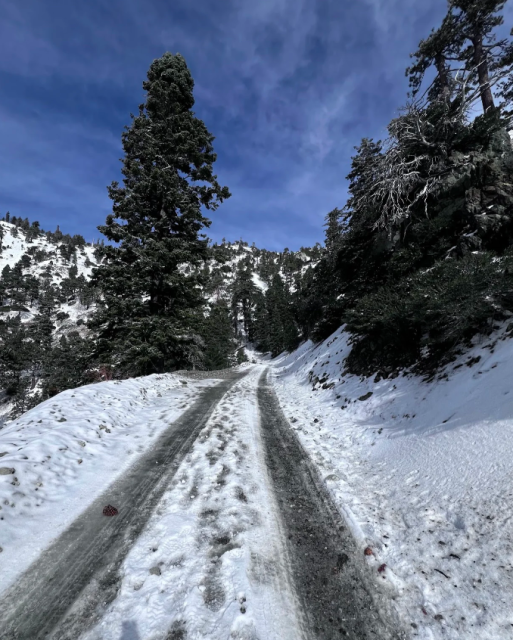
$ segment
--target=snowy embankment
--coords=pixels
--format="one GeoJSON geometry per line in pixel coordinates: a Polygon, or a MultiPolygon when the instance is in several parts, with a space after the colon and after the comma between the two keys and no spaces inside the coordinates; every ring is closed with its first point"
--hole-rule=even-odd
{"type": "Polygon", "coordinates": [[[40,553],[112,482],[128,468],[141,453],[153,444],[161,433],[188,408],[204,387],[216,384],[216,380],[186,380],[174,374],[165,374],[122,381],[109,381],[66,391],[44,402],[0,430],[0,592],[9,587],[40,553]]]}
{"type": "Polygon", "coordinates": [[[304,447],[314,461],[358,542],[369,569],[394,599],[395,607],[415,638],[501,640],[513,636],[513,388],[513,342],[504,327],[443,370],[442,375],[430,383],[410,374],[380,381],[341,374],[348,349],[348,335],[341,329],[317,347],[308,342],[294,353],[276,360],[272,380],[283,408],[304,447]]]}

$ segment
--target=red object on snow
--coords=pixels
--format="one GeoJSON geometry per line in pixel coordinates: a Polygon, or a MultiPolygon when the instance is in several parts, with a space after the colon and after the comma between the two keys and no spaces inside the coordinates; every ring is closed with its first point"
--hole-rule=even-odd
{"type": "Polygon", "coordinates": [[[385,564],[381,564],[378,569],[378,572],[381,573],[385,571],[387,565],[385,564]]]}
{"type": "Polygon", "coordinates": [[[368,556],[375,555],[370,547],[366,547],[364,551],[364,555],[368,556]]]}
{"type": "Polygon", "coordinates": [[[108,516],[113,516],[118,515],[118,510],[114,507],[112,505],[108,505],[104,507],[103,511],[103,515],[108,516]]]}

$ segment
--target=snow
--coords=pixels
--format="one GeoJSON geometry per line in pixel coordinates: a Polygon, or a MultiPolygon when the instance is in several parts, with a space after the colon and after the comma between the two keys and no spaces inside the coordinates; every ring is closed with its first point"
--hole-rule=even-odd
{"type": "Polygon", "coordinates": [[[121,567],[122,583],[117,597],[108,607],[99,623],[83,636],[81,640],[118,640],[129,629],[134,637],[147,638],[160,637],[171,629],[178,630],[186,620],[187,639],[264,638],[268,640],[299,640],[302,636],[297,624],[298,617],[285,573],[277,513],[263,459],[259,433],[256,390],[258,378],[263,370],[257,366],[226,394],[180,467],[173,481],[141,536],[136,542],[121,567]]]}
{"type": "MultiPolygon", "coordinates": [[[[64,260],[59,251],[60,242],[53,243],[48,241],[45,235],[39,236],[31,242],[27,242],[24,230],[17,228],[17,237],[12,235],[16,227],[10,223],[0,220],[0,226],[4,233],[0,255],[0,272],[8,264],[12,269],[31,246],[48,251],[49,256],[39,263],[32,258],[31,266],[24,272],[37,276],[41,275],[52,262],[52,276],[51,281],[57,286],[61,279],[68,276],[68,269],[75,263],[64,260]]],[[[86,245],[76,250],[78,276],[83,274],[86,279],[90,278],[93,266],[97,263],[94,253],[95,249],[92,245],[86,245]],[[92,265],[86,266],[87,259],[92,265]]]]}
{"type": "MultiPolygon", "coordinates": [[[[32,256],[30,266],[24,269],[24,273],[40,278],[44,275],[54,286],[59,287],[61,280],[68,277],[69,269],[72,265],[76,265],[78,276],[82,275],[89,281],[93,268],[98,264],[94,254],[95,249],[92,245],[76,248],[76,263],[72,261],[67,261],[60,255],[59,248],[62,242],[51,243],[44,235],[39,236],[30,242],[26,241],[25,230],[16,227],[10,223],[0,221],[0,226],[4,232],[0,254],[0,274],[5,266],[14,267],[31,246],[47,252],[47,257],[41,261],[36,261],[32,256]],[[46,273],[50,268],[50,278],[46,273]]],[[[94,309],[94,305],[86,307],[77,300],[73,302],[58,304],[58,310],[71,316],[63,321],[57,321],[54,335],[58,337],[76,329],[84,338],[88,331],[85,324],[77,326],[78,320],[86,321],[94,309]]],[[[15,311],[0,312],[0,318],[15,317],[20,316],[23,322],[31,322],[39,311],[37,302],[25,312],[15,311]]]]}
{"type": "MultiPolygon", "coordinates": [[[[3,232],[0,254],[0,274],[6,265],[12,268],[18,263],[23,255],[32,247],[45,251],[47,255],[43,260],[37,261],[32,255],[31,262],[28,268],[24,268],[24,275],[29,274],[41,280],[44,273],[44,279],[58,288],[62,280],[68,277],[70,267],[76,264],[78,276],[82,275],[87,281],[91,276],[92,269],[98,264],[95,255],[95,247],[88,245],[77,248],[75,254],[76,262],[64,260],[58,248],[63,242],[50,242],[45,235],[41,235],[28,242],[24,230],[4,221],[0,221],[0,227],[3,232]]],[[[76,330],[84,339],[88,336],[87,321],[95,309],[95,303],[88,306],[83,305],[76,295],[77,299],[62,303],[56,302],[56,311],[66,313],[69,317],[62,320],[54,319],[55,328],[53,335],[55,340],[76,330]],[[81,324],[76,324],[81,320],[81,324]]],[[[31,305],[26,305],[27,311],[12,310],[6,311],[0,311],[0,321],[5,319],[19,316],[23,323],[31,323],[39,312],[39,306],[37,300],[31,305]]],[[[0,405],[0,427],[9,420],[13,406],[12,402],[3,401],[0,405]]]]}
{"type": "Polygon", "coordinates": [[[252,273],[252,279],[257,288],[261,291],[265,293],[267,291],[268,287],[267,283],[256,273],[252,273]]]}
{"type": "Polygon", "coordinates": [[[102,382],[63,392],[39,405],[5,427],[0,432],[0,540],[2,568],[0,575],[0,592],[7,588],[52,541],[112,482],[128,468],[189,405],[203,388],[215,384],[214,380],[184,381],[172,373],[127,380],[102,382]]]}
{"type": "Polygon", "coordinates": [[[274,361],[274,384],[286,415],[290,418],[305,449],[316,463],[335,501],[363,550],[369,546],[374,553],[366,558],[368,571],[374,574],[377,587],[387,589],[401,618],[411,627],[413,638],[499,640],[513,637],[513,486],[513,394],[510,387],[513,374],[513,344],[504,326],[444,370],[433,383],[411,374],[380,381],[343,374],[343,362],[349,351],[348,335],[341,329],[322,344],[305,343],[296,352],[274,361]]]}
{"type": "MultiPolygon", "coordinates": [[[[264,461],[259,429],[257,383],[265,365],[255,366],[225,394],[180,467],[145,528],[121,566],[121,586],[116,599],[108,605],[98,623],[81,636],[82,640],[116,640],[120,637],[152,638],[169,629],[177,633],[185,620],[188,639],[262,638],[270,640],[300,640],[302,636],[293,591],[288,579],[278,513],[264,461]]],[[[190,405],[204,388],[218,381],[182,379],[178,373],[119,381],[110,381],[66,391],[34,408],[0,432],[0,468],[9,472],[0,476],[2,571],[0,575],[0,593],[8,588],[41,552],[157,439],[160,433],[190,405]]]]}

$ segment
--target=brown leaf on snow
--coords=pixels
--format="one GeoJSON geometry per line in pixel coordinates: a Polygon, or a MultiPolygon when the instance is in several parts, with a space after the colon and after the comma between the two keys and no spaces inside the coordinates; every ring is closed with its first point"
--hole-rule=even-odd
{"type": "Polygon", "coordinates": [[[118,515],[118,510],[114,507],[112,505],[108,505],[104,507],[103,511],[103,515],[108,516],[113,516],[118,515]]]}

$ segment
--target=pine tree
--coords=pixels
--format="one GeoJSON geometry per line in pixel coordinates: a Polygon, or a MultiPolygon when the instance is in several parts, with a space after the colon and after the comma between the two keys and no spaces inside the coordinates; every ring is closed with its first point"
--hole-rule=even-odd
{"type": "Polygon", "coordinates": [[[240,311],[242,316],[244,332],[249,341],[253,341],[254,337],[253,312],[253,306],[257,288],[253,280],[251,268],[240,261],[238,265],[236,276],[232,289],[232,304],[234,312],[234,317],[236,321],[240,311]]]}
{"type": "MultiPolygon", "coordinates": [[[[498,94],[504,103],[503,112],[508,121],[508,128],[511,127],[511,123],[513,118],[513,42],[510,42],[506,48],[500,61],[500,65],[502,68],[511,69],[510,73],[506,74],[500,83],[498,94]]],[[[509,34],[513,37],[513,28],[509,34]]]]}
{"type": "Polygon", "coordinates": [[[412,95],[416,96],[421,88],[424,77],[428,69],[434,65],[436,69],[436,76],[428,92],[428,96],[431,101],[440,101],[447,102],[451,97],[455,87],[453,75],[451,71],[450,60],[454,60],[455,23],[453,14],[449,12],[444,19],[440,28],[431,32],[430,36],[420,42],[418,50],[410,56],[416,61],[406,70],[406,74],[409,78],[412,95]]]}
{"type": "Polygon", "coordinates": [[[505,0],[451,0],[451,7],[455,12],[456,27],[458,34],[458,43],[460,47],[459,58],[471,71],[470,76],[478,87],[484,114],[495,106],[492,90],[491,77],[494,67],[494,59],[499,58],[507,41],[496,42],[494,30],[503,23],[503,18],[500,14],[506,4],[505,0]]]}
{"type": "Polygon", "coordinates": [[[336,208],[327,214],[325,221],[325,242],[326,250],[331,259],[335,259],[341,243],[343,226],[342,225],[341,220],[343,213],[340,209],[336,208]]]}
{"type": "Polygon", "coordinates": [[[40,302],[39,314],[34,319],[31,323],[27,331],[31,341],[32,351],[29,367],[32,379],[42,378],[44,383],[48,377],[50,369],[55,366],[52,355],[52,335],[55,328],[52,318],[55,308],[50,297],[46,296],[40,302]]]}
{"type": "Polygon", "coordinates": [[[197,265],[208,256],[206,236],[200,232],[211,224],[202,212],[202,207],[213,211],[230,194],[227,187],[221,187],[212,171],[216,157],[212,144],[214,138],[193,112],[193,80],[182,56],[167,53],[151,65],[143,88],[147,92],[146,100],[123,133],[122,141],[125,154],[122,168],[124,187],[115,182],[109,187],[109,196],[113,201],[113,212],[99,229],[111,243],[97,249],[104,262],[93,273],[92,285],[99,288],[102,298],[91,326],[98,331],[97,358],[112,360],[122,375],[138,375],[190,366],[193,359],[198,357],[199,342],[193,329],[195,312],[204,304],[196,269],[187,275],[181,267],[186,264],[197,265]]]}
{"type": "Polygon", "coordinates": [[[255,297],[254,324],[254,341],[257,349],[265,353],[269,352],[271,348],[270,343],[270,327],[269,316],[266,303],[266,299],[262,292],[258,291],[255,297]]]}
{"type": "Polygon", "coordinates": [[[25,374],[30,362],[32,355],[32,346],[28,338],[26,329],[19,316],[14,318],[9,318],[4,321],[0,321],[0,348],[2,355],[0,359],[0,389],[5,390],[7,395],[13,398],[17,396],[22,399],[23,406],[28,386],[28,380],[25,374]]]}
{"type": "Polygon", "coordinates": [[[77,387],[85,382],[85,374],[89,357],[88,348],[88,342],[80,337],[77,331],[72,331],[67,336],[62,335],[55,346],[51,350],[51,357],[47,359],[46,364],[42,395],[43,399],[53,396],[65,390],[77,387]]]}
{"type": "Polygon", "coordinates": [[[204,332],[205,349],[204,360],[204,369],[211,370],[230,368],[235,362],[235,347],[236,343],[232,323],[228,306],[224,302],[219,302],[213,306],[208,317],[205,321],[204,332]]]}
{"type": "Polygon", "coordinates": [[[506,76],[510,75],[513,61],[508,57],[509,45],[505,38],[497,42],[495,30],[503,23],[502,11],[505,5],[505,0],[449,0],[448,12],[439,28],[432,31],[428,38],[420,42],[418,51],[411,55],[415,60],[414,64],[406,70],[414,96],[418,93],[427,70],[434,65],[437,73],[434,81],[428,91],[428,96],[431,101],[441,100],[447,102],[457,87],[462,100],[473,100],[475,96],[481,100],[484,114],[494,109],[495,105],[492,88],[506,76]]]}
{"type": "Polygon", "coordinates": [[[299,343],[299,336],[292,308],[292,304],[290,294],[285,287],[282,278],[277,273],[273,278],[271,285],[266,293],[266,304],[268,316],[269,336],[269,347],[272,355],[277,357],[283,350],[291,351],[297,347],[299,343]]]}

